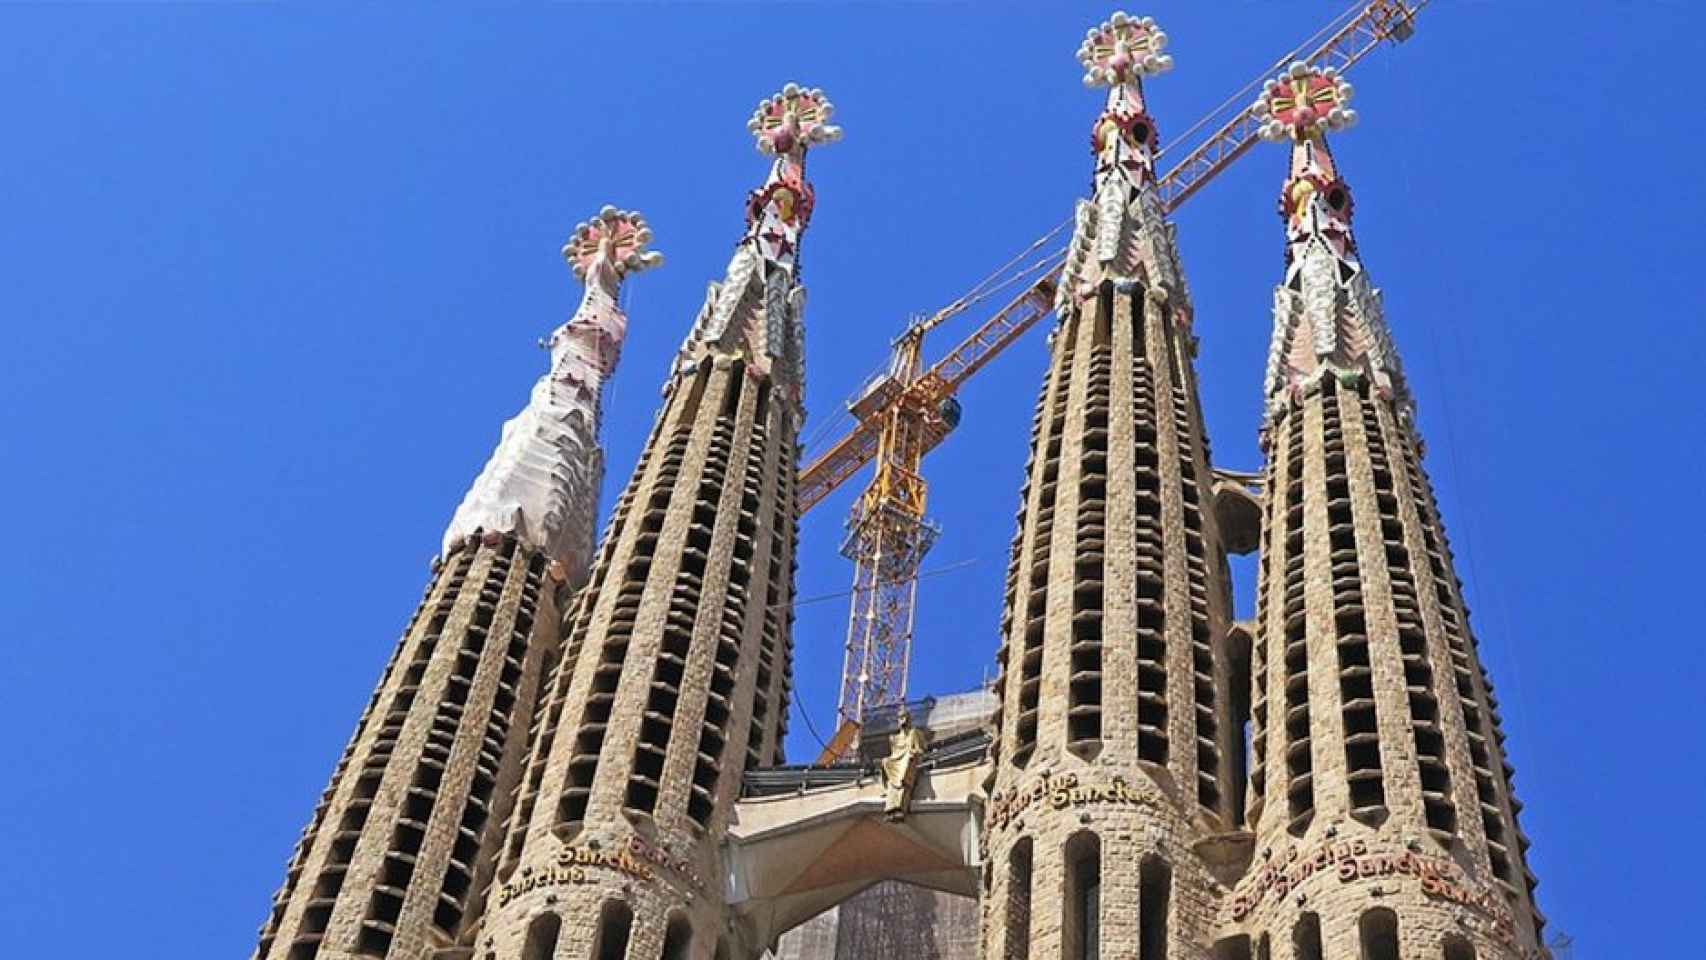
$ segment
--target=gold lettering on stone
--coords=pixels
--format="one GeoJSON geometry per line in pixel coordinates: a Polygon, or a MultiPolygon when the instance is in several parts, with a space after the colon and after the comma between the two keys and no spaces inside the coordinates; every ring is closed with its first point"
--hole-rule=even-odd
{"type": "Polygon", "coordinates": [[[499,906],[506,905],[514,898],[533,890],[547,887],[584,884],[590,881],[589,868],[614,871],[648,883],[655,879],[655,874],[645,861],[635,855],[630,844],[614,852],[586,847],[565,847],[559,851],[554,861],[544,869],[528,871],[524,876],[505,883],[500,891],[499,906]]]}

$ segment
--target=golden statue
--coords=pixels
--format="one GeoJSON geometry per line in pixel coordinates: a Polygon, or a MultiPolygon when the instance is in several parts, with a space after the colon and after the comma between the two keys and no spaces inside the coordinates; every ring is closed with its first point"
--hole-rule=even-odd
{"type": "Polygon", "coordinates": [[[904,817],[910,804],[911,796],[917,778],[920,761],[925,752],[925,733],[913,726],[909,712],[903,709],[900,714],[898,727],[891,739],[890,754],[879,763],[885,787],[884,817],[895,821],[904,817]]]}

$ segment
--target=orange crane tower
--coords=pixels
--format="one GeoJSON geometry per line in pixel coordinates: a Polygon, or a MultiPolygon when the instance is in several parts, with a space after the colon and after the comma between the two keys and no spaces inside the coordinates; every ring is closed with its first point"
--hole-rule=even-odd
{"type": "MultiPolygon", "coordinates": [[[[861,724],[874,708],[904,702],[919,568],[940,529],[926,519],[927,486],[921,462],[959,423],[958,388],[970,377],[1052,310],[1062,251],[1023,268],[990,289],[987,282],[937,313],[915,321],[893,342],[890,367],[867,384],[849,407],[858,424],[799,472],[800,511],[808,511],[870,461],[877,461],[873,478],[850,512],[842,553],[855,563],[851,609],[837,709],[838,727],[819,762],[828,762],[848,752],[861,724]],[[1038,273],[1042,274],[938,362],[926,368],[922,359],[925,334],[996,290],[1038,273]]],[[[1414,17],[1429,0],[1373,0],[1336,18],[1304,44],[1331,30],[1331,35],[1300,60],[1313,66],[1347,70],[1387,40],[1400,43],[1412,34],[1414,17]]],[[[1164,214],[1170,213],[1256,143],[1263,118],[1246,106],[1225,122],[1157,182],[1164,214]]],[[[1224,104],[1190,129],[1200,129],[1224,109],[1224,104]]]]}

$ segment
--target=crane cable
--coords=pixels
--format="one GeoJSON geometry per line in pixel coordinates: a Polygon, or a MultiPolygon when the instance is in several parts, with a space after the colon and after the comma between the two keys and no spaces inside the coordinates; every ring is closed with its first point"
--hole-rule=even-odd
{"type": "Polygon", "coordinates": [[[1074,217],[1068,217],[1031,243],[980,281],[964,294],[930,316],[922,325],[925,330],[931,329],[983,299],[990,293],[1011,284],[1012,276],[992,289],[986,289],[1013,266],[1038,249],[1074,222],[1074,217]]]}
{"type": "MultiPolygon", "coordinates": [[[[794,687],[791,703],[805,723],[808,730],[817,742],[821,750],[829,750],[828,745],[815,726],[807,709],[803,703],[801,692],[804,687],[794,687]]],[[[918,580],[942,575],[972,566],[982,561],[983,557],[973,557],[916,574],[918,580]]],[[[854,591],[849,590],[833,593],[819,595],[794,601],[792,605],[797,607],[851,596],[854,591]]],[[[781,609],[783,604],[775,604],[772,609],[781,609]]]]}
{"type": "Polygon", "coordinates": [[[1365,4],[1358,2],[1353,5],[1277,59],[1272,66],[1264,70],[1203,116],[1183,133],[1173,139],[1170,144],[1157,152],[1156,160],[1171,150],[1182,145],[1231,105],[1249,96],[1251,91],[1267,80],[1275,68],[1282,68],[1295,59],[1308,47],[1330,32],[1338,29],[1354,15],[1365,9],[1365,4]]]}
{"type": "Polygon", "coordinates": [[[991,297],[1034,275],[1047,272],[1060,265],[1068,251],[1063,247],[1045,255],[1030,265],[1013,273],[1010,277],[1001,283],[966,301],[965,306],[968,307],[991,297]]]}

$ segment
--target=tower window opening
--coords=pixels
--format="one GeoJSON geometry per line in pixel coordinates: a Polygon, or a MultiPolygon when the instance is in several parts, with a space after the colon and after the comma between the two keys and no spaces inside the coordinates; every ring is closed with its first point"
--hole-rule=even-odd
{"type": "Polygon", "coordinates": [[[1132,337],[1132,356],[1138,361],[1143,361],[1147,354],[1145,307],[1147,302],[1146,289],[1142,284],[1138,284],[1131,293],[1130,305],[1132,337]]]}
{"type": "Polygon", "coordinates": [[[560,936],[561,926],[561,919],[556,913],[544,913],[532,920],[527,929],[521,954],[521,960],[552,960],[560,936]]]}
{"type": "Polygon", "coordinates": [[[743,388],[746,379],[744,361],[737,360],[730,364],[721,411],[721,417],[731,417],[738,411],[743,388]]]}
{"type": "Polygon", "coordinates": [[[1012,849],[1009,855],[1007,895],[1006,938],[1005,960],[1027,960],[1030,940],[1033,866],[1032,861],[1032,840],[1027,837],[1021,839],[1012,849]]]}
{"type": "Polygon", "coordinates": [[[1093,833],[1085,831],[1073,835],[1067,842],[1065,850],[1068,889],[1065,897],[1066,919],[1063,932],[1065,960],[1100,960],[1099,940],[1101,877],[1101,855],[1099,838],[1093,833]]]}
{"type": "Polygon", "coordinates": [[[1312,912],[1306,912],[1298,919],[1293,929],[1293,955],[1296,960],[1323,960],[1323,953],[1321,929],[1319,915],[1312,912]]]}
{"type": "Polygon", "coordinates": [[[1400,960],[1397,917],[1393,911],[1387,908],[1375,908],[1365,912],[1359,920],[1358,925],[1361,947],[1360,960],[1400,960]]]}
{"type": "MultiPolygon", "coordinates": [[[[1247,799],[1245,793],[1246,775],[1252,762],[1254,729],[1251,708],[1252,669],[1250,648],[1246,643],[1238,642],[1230,657],[1230,703],[1231,721],[1237,738],[1231,758],[1230,785],[1232,792],[1231,812],[1235,826],[1244,822],[1247,799]]],[[[1239,634],[1234,637],[1241,641],[1247,639],[1247,635],[1239,634]]]]}
{"type": "MultiPolygon", "coordinates": [[[[1170,907],[1172,870],[1169,865],[1158,857],[1148,856],[1141,861],[1139,873],[1139,956],[1144,960],[1166,960],[1168,953],[1168,915],[1170,907]]],[[[1249,948],[1246,942],[1246,957],[1249,948]]]]}
{"type": "Polygon", "coordinates": [[[1460,935],[1452,934],[1445,939],[1443,950],[1443,960],[1476,960],[1476,953],[1472,944],[1465,938],[1460,935]]]}
{"type": "Polygon", "coordinates": [[[632,910],[627,904],[612,900],[605,903],[601,911],[598,930],[591,960],[625,960],[633,919],[632,910]]]}
{"type": "Polygon", "coordinates": [[[1111,343],[1111,326],[1113,315],[1113,284],[1111,280],[1104,280],[1100,285],[1097,292],[1097,306],[1092,329],[1092,348],[1103,348],[1111,343]]]}
{"type": "Polygon", "coordinates": [[[670,919],[667,927],[664,944],[661,954],[661,960],[689,960],[691,955],[692,935],[692,928],[685,916],[676,913],[670,919]]]}

